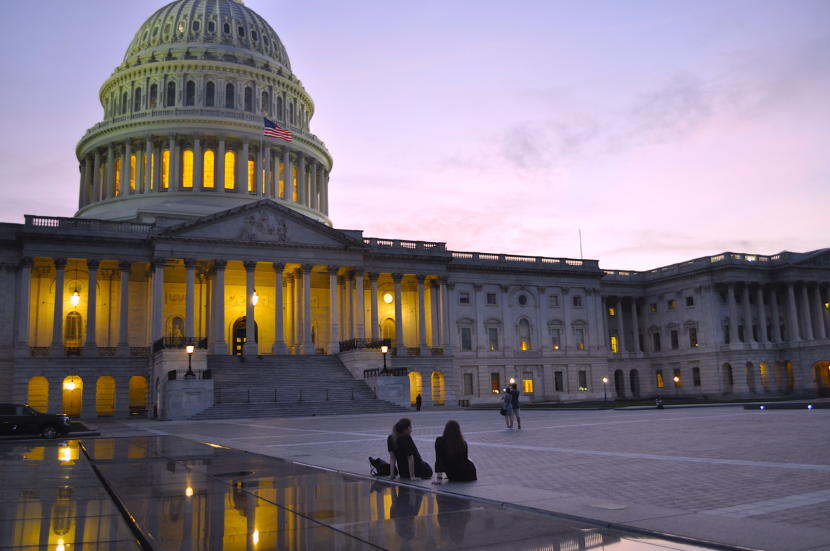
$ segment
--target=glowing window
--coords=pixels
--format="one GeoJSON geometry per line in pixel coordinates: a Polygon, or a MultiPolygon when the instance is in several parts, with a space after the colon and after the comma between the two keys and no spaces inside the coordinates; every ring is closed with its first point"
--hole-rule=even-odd
{"type": "Polygon", "coordinates": [[[235,153],[232,151],[226,151],[224,161],[224,188],[230,190],[235,189],[235,153]]]}
{"type": "Polygon", "coordinates": [[[279,167],[280,173],[278,185],[278,197],[285,199],[286,194],[285,193],[285,166],[283,163],[279,163],[279,167]]]}
{"type": "Polygon", "coordinates": [[[292,197],[293,202],[299,202],[298,187],[298,183],[297,170],[291,170],[291,174],[293,174],[292,197]]]}
{"type": "Polygon", "coordinates": [[[151,152],[150,161],[150,179],[149,177],[150,185],[150,189],[153,190],[155,182],[155,154],[151,152]]]}
{"type": "Polygon", "coordinates": [[[616,315],[616,309],[613,307],[609,307],[608,309],[608,313],[609,317],[615,317],[616,315]]]}
{"type": "Polygon", "coordinates": [[[656,384],[657,388],[664,388],[664,384],[663,375],[661,370],[657,370],[655,373],[656,379],[656,384]]]}
{"type": "Polygon", "coordinates": [[[204,151],[203,173],[204,171],[203,182],[203,188],[214,188],[215,168],[215,155],[213,150],[209,149],[204,151]]]}
{"type": "Polygon", "coordinates": [[[170,151],[167,149],[165,149],[162,154],[161,177],[161,189],[168,189],[169,181],[169,171],[170,151]]]}
{"type": "Polygon", "coordinates": [[[520,350],[524,351],[531,350],[530,325],[526,319],[521,319],[518,324],[518,330],[519,346],[520,350]]]}
{"type": "Polygon", "coordinates": [[[667,300],[667,306],[669,310],[675,310],[677,305],[676,300],[671,299],[673,300],[667,300]]]}
{"type": "Polygon", "coordinates": [[[253,160],[248,160],[247,167],[247,186],[248,192],[252,193],[256,191],[255,186],[255,164],[253,160]]]}
{"type": "Polygon", "coordinates": [[[115,197],[119,196],[120,192],[121,175],[122,161],[121,159],[116,159],[115,166],[115,176],[114,195],[115,197]]]}
{"type": "Polygon", "coordinates": [[[655,303],[650,303],[649,307],[649,311],[652,313],[656,313],[657,311],[657,304],[655,303]]]}
{"type": "Polygon", "coordinates": [[[130,178],[129,187],[132,192],[136,189],[136,173],[137,159],[136,155],[130,155],[130,178]]]}
{"type": "Polygon", "coordinates": [[[522,384],[524,393],[533,393],[534,391],[533,379],[523,379],[522,384]]]}
{"type": "Polygon", "coordinates": [[[610,344],[612,353],[618,353],[619,351],[618,338],[617,336],[611,336],[610,340],[610,344]]]}
{"type": "Polygon", "coordinates": [[[194,156],[192,150],[188,149],[183,151],[183,155],[182,188],[193,188],[193,162],[194,156]]]}

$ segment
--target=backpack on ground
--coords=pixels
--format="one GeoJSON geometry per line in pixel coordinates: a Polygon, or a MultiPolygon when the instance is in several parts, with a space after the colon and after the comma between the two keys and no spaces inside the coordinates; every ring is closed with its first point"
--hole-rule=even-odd
{"type": "Polygon", "coordinates": [[[372,458],[370,455],[369,460],[371,466],[370,469],[370,474],[373,476],[390,476],[391,472],[391,467],[389,463],[381,458],[372,458]]]}

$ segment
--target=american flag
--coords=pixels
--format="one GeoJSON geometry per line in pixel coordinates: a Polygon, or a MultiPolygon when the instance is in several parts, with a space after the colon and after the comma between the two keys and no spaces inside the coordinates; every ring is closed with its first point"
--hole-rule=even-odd
{"type": "Polygon", "coordinates": [[[264,122],[263,135],[267,137],[276,138],[291,142],[292,140],[292,132],[279,126],[274,122],[264,117],[264,122]]]}

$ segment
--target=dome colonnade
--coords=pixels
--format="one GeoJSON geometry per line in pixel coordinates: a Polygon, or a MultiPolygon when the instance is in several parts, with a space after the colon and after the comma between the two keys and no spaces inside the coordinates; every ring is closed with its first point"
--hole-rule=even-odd
{"type": "Polygon", "coordinates": [[[254,12],[233,0],[183,0],[161,8],[138,30],[121,64],[101,88],[100,97],[105,119],[88,130],[77,146],[81,177],[78,217],[103,219],[152,221],[156,215],[201,216],[264,198],[272,198],[307,216],[329,225],[328,188],[332,159],[323,142],[308,130],[315,104],[292,72],[284,47],[273,29],[254,12]],[[291,142],[262,137],[264,115],[293,133],[291,142]]]}

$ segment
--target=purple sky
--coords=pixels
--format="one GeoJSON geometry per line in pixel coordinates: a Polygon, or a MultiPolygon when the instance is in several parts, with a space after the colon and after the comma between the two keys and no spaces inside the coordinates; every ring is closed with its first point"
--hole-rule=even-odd
{"type": "MultiPolygon", "coordinates": [[[[804,251],[830,246],[827,214],[830,203],[830,1],[555,1],[357,2],[306,0],[301,4],[269,0],[249,0],[245,3],[269,21],[283,40],[295,71],[317,104],[311,130],[324,140],[334,157],[330,204],[335,227],[364,230],[366,236],[445,241],[451,249],[579,257],[578,229],[582,230],[585,258],[598,258],[604,268],[646,269],[725,250],[766,254],[785,250],[804,251]]],[[[78,170],[73,148],[86,129],[103,118],[97,91],[121,59],[138,26],[165,1],[124,2],[48,0],[5,4],[2,70],[5,83],[0,92],[0,221],[22,222],[23,213],[71,217],[77,205],[78,170]]]]}

